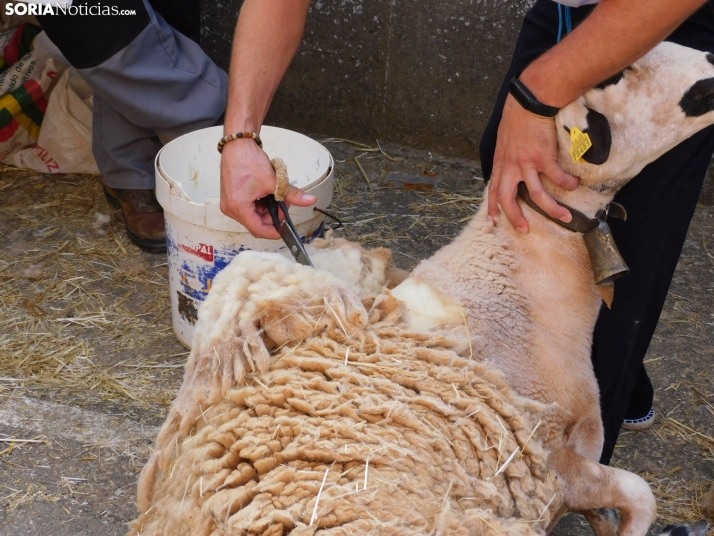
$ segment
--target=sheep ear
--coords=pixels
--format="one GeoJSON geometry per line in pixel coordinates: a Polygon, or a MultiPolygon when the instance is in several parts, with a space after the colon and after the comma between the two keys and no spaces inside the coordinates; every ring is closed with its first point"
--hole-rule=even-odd
{"type": "Polygon", "coordinates": [[[595,86],[596,89],[604,89],[609,86],[618,84],[625,74],[625,70],[623,70],[609,78],[600,83],[595,86]]]}
{"type": "Polygon", "coordinates": [[[609,156],[612,140],[611,132],[609,123],[607,119],[603,114],[588,108],[587,119],[588,127],[582,131],[588,135],[593,145],[588,151],[584,153],[583,159],[590,164],[600,165],[606,162],[609,156]]]}
{"type": "Polygon", "coordinates": [[[684,95],[679,104],[686,116],[691,117],[698,117],[706,114],[714,110],[714,78],[710,78],[697,81],[684,95]]]}

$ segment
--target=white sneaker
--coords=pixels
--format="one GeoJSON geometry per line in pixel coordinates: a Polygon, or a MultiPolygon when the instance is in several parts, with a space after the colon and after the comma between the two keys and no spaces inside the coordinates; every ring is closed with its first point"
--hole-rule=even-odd
{"type": "Polygon", "coordinates": [[[651,428],[654,423],[655,419],[655,412],[653,408],[649,410],[647,415],[643,417],[635,419],[623,419],[622,429],[626,430],[635,431],[642,431],[651,428]]]}

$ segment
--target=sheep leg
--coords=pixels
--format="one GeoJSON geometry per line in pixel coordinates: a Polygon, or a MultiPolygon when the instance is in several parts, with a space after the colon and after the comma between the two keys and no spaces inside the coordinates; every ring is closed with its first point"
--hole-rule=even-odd
{"type": "Polygon", "coordinates": [[[617,536],[618,532],[619,520],[617,513],[617,511],[611,508],[602,508],[598,509],[588,510],[581,512],[585,517],[591,526],[595,535],[598,536],[617,536]]]}
{"type": "MultiPolygon", "coordinates": [[[[566,507],[570,510],[582,512],[607,508],[616,508],[620,514],[620,521],[616,532],[617,536],[644,536],[654,519],[656,508],[654,496],[646,482],[635,474],[619,469],[598,464],[566,448],[561,448],[551,453],[549,463],[563,483],[563,496],[566,507]]],[[[595,519],[593,529],[598,536],[607,536],[612,525],[606,522],[601,514],[588,512],[588,519],[595,519]],[[606,531],[598,533],[598,529],[606,531]]]]}

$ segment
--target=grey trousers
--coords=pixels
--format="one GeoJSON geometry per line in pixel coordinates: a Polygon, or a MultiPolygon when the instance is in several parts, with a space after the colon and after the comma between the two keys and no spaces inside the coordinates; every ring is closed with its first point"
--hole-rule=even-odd
{"type": "Polygon", "coordinates": [[[124,48],[96,67],[77,70],[94,91],[93,134],[93,152],[100,171],[107,185],[113,188],[128,189],[153,189],[155,184],[154,161],[157,153],[164,144],[185,133],[222,123],[226,104],[228,87],[228,75],[213,63],[198,44],[172,28],[145,0],[145,4],[150,16],[150,23],[124,48]]]}

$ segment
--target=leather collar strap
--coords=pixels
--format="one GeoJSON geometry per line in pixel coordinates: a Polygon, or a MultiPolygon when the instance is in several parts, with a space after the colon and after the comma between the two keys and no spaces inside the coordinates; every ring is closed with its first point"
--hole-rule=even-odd
{"type": "Polygon", "coordinates": [[[594,218],[589,218],[584,214],[564,204],[558,202],[559,205],[569,210],[572,216],[571,222],[567,223],[561,221],[550,216],[535,203],[530,196],[528,189],[525,182],[520,182],[518,186],[518,196],[531,208],[546,218],[571,231],[584,234],[598,226],[599,221],[598,217],[594,218]]]}

